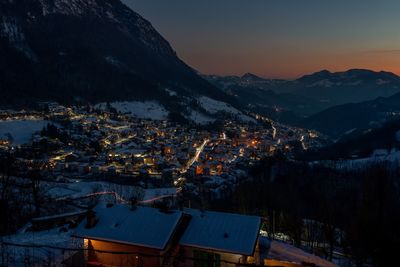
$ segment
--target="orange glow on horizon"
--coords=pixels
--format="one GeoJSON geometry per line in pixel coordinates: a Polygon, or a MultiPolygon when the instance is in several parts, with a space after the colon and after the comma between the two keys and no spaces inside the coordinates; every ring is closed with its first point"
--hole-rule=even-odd
{"type": "Polygon", "coordinates": [[[264,78],[283,79],[296,79],[308,74],[327,69],[332,72],[339,72],[346,71],[350,69],[368,69],[374,71],[383,71],[392,72],[400,76],[400,53],[395,52],[391,53],[367,52],[335,54],[325,54],[320,52],[315,55],[303,54],[286,54],[279,50],[276,55],[264,54],[256,55],[256,51],[249,51],[247,57],[234,57],[234,55],[182,55],[181,57],[193,67],[201,72],[205,74],[230,75],[242,75],[249,72],[264,78]]]}

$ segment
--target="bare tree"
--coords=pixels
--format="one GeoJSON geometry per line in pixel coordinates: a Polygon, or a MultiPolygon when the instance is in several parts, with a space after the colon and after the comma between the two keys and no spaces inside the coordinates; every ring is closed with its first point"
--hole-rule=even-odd
{"type": "Polygon", "coordinates": [[[0,233],[7,233],[10,229],[10,218],[9,216],[12,211],[12,207],[10,205],[12,194],[11,174],[14,167],[15,162],[15,158],[10,152],[0,157],[0,212],[2,215],[0,221],[1,226],[0,233]]]}

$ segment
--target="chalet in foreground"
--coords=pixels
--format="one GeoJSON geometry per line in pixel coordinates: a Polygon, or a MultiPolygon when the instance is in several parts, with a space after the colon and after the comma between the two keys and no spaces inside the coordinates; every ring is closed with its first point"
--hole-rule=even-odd
{"type": "Polygon", "coordinates": [[[235,214],[187,209],[180,211],[167,211],[163,212],[157,209],[146,207],[137,207],[133,209],[127,206],[99,204],[97,208],[78,227],[74,236],[83,239],[84,244],[89,250],[78,260],[70,261],[69,266],[189,266],[235,266],[248,263],[258,264],[262,261],[260,257],[258,235],[261,224],[261,217],[247,216],[235,214]]]}

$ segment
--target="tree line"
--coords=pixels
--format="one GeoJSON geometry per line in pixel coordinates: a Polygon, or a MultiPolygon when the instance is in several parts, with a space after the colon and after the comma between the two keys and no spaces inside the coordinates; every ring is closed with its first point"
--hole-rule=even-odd
{"type": "Polygon", "coordinates": [[[331,260],[336,252],[350,256],[352,261],[358,266],[362,266],[367,263],[376,266],[387,266],[397,258],[397,250],[400,246],[400,181],[398,164],[386,163],[367,164],[360,168],[354,169],[344,169],[334,164],[327,166],[322,164],[287,160],[284,156],[278,155],[263,160],[250,171],[250,179],[225,198],[214,203],[214,209],[229,209],[236,212],[261,215],[267,218],[266,228],[271,235],[276,232],[284,233],[290,237],[294,245],[306,248],[331,260]]]}

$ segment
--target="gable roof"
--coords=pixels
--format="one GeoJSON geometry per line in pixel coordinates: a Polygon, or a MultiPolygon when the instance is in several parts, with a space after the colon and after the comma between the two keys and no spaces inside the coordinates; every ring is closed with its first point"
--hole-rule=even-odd
{"type": "Polygon", "coordinates": [[[138,207],[131,211],[129,207],[122,205],[117,205],[107,208],[104,203],[100,203],[94,210],[96,213],[96,217],[100,219],[93,228],[85,228],[86,222],[81,223],[76,230],[74,236],[84,238],[134,245],[164,250],[168,243],[182,217],[182,212],[178,211],[174,211],[169,213],[165,213],[161,212],[157,209],[146,207],[138,207]]]}
{"type": "Polygon", "coordinates": [[[192,209],[187,209],[183,212],[190,214],[192,217],[189,224],[180,241],[181,245],[213,250],[244,255],[252,255],[254,252],[261,224],[261,217],[243,215],[228,213],[207,211],[203,212],[192,209]]]}
{"type": "Polygon", "coordinates": [[[245,255],[253,255],[257,240],[261,223],[261,217],[219,212],[203,211],[192,209],[186,209],[183,211],[172,211],[168,213],[164,213],[154,208],[138,206],[135,211],[124,205],[117,205],[107,208],[104,203],[100,203],[94,210],[99,220],[95,226],[91,228],[85,228],[86,221],[82,222],[76,230],[74,236],[84,238],[120,243],[164,250],[173,237],[179,238],[179,244],[185,246],[236,254],[245,255]],[[183,220],[189,216],[191,220],[183,220]]]}

